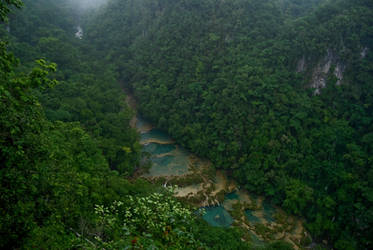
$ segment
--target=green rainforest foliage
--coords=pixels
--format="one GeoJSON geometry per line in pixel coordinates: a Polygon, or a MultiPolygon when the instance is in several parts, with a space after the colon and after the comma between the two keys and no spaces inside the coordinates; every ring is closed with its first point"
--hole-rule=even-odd
{"type": "Polygon", "coordinates": [[[359,249],[370,248],[372,244],[373,158],[373,64],[371,51],[373,42],[373,16],[372,1],[363,0],[298,1],[253,0],[113,0],[86,24],[86,36],[108,60],[116,65],[120,78],[134,93],[139,102],[142,114],[167,131],[181,144],[197,154],[211,160],[217,168],[228,169],[240,184],[250,191],[264,195],[293,214],[304,216],[307,220],[307,227],[316,239],[327,239],[328,243],[339,249],[359,249]],[[324,72],[326,87],[316,95],[311,83],[318,69],[328,61],[330,65],[329,73],[324,72]],[[338,67],[343,69],[342,85],[338,83],[333,71],[338,67]]]}
{"type": "MultiPolygon", "coordinates": [[[[131,174],[138,164],[140,149],[137,133],[129,127],[129,121],[133,114],[125,104],[125,97],[121,88],[117,83],[117,78],[112,65],[100,61],[88,44],[83,44],[74,37],[75,19],[77,18],[69,5],[60,2],[40,0],[38,1],[25,1],[26,5],[24,11],[15,14],[8,26],[13,39],[10,48],[23,61],[27,63],[31,62],[38,58],[44,58],[57,64],[59,70],[53,75],[60,83],[55,88],[40,91],[39,98],[44,107],[47,118],[52,121],[58,121],[70,122],[79,121],[84,128],[97,142],[111,168],[121,173],[131,174]]],[[[22,66],[27,69],[28,65],[22,66]]]]}
{"type": "Polygon", "coordinates": [[[9,23],[2,23],[0,49],[0,139],[1,145],[0,162],[0,249],[143,249],[247,249],[251,246],[241,241],[242,233],[236,229],[213,229],[187,206],[175,200],[169,190],[152,185],[141,179],[134,180],[130,178],[139,165],[141,148],[138,141],[138,134],[128,125],[133,113],[128,107],[113,65],[108,63],[96,53],[95,48],[74,37],[77,12],[68,1],[36,0],[24,1],[24,6],[19,0],[1,2],[0,11],[1,22],[6,21],[10,12],[9,23]],[[21,10],[12,9],[23,6],[21,10]]]}
{"type": "MultiPolygon", "coordinates": [[[[0,4],[0,249],[251,249],[250,243],[241,241],[242,231],[236,228],[214,228],[209,226],[188,206],[174,199],[170,191],[133,177],[136,170],[141,167],[141,148],[137,132],[128,125],[134,112],[127,106],[123,88],[131,90],[138,101],[139,111],[156,125],[166,131],[179,143],[194,153],[210,160],[215,168],[225,169],[241,186],[254,193],[263,195],[290,213],[304,217],[308,229],[316,241],[323,241],[335,249],[372,249],[373,216],[373,2],[369,0],[108,0],[99,9],[83,12],[70,0],[3,0],[0,4]],[[83,40],[74,36],[78,24],[83,28],[83,40]],[[313,83],[321,77],[325,87],[315,90],[313,83]]],[[[290,249],[286,243],[274,242],[265,247],[269,249],[290,249]]]]}

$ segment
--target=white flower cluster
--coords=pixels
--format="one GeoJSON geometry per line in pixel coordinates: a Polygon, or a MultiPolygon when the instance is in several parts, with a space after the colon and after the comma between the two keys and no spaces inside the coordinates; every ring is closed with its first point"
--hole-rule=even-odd
{"type": "Polygon", "coordinates": [[[120,201],[116,201],[109,207],[105,207],[100,205],[96,205],[95,210],[96,214],[109,225],[113,225],[118,217],[119,216],[123,227],[132,232],[136,231],[149,232],[164,232],[167,227],[174,228],[179,225],[184,226],[189,225],[193,220],[192,211],[182,206],[181,202],[176,201],[173,197],[159,193],[154,193],[145,197],[135,197],[128,195],[125,202],[120,201]]]}

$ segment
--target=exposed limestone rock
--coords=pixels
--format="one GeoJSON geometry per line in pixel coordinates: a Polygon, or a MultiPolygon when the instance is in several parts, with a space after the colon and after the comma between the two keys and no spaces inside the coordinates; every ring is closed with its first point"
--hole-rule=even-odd
{"type": "Polygon", "coordinates": [[[75,37],[79,39],[82,39],[83,37],[83,28],[82,30],[81,26],[78,26],[76,27],[77,31],[75,34],[75,37]]]}
{"type": "Polygon", "coordinates": [[[363,49],[360,54],[360,58],[362,59],[366,57],[368,50],[368,48],[367,47],[363,48],[363,49]]]}
{"type": "Polygon", "coordinates": [[[332,66],[334,65],[335,69],[333,73],[336,77],[337,79],[336,85],[340,85],[342,80],[343,80],[343,73],[345,69],[345,65],[342,62],[338,61],[338,57],[329,49],[327,51],[327,55],[320,61],[314,69],[312,74],[311,87],[315,89],[314,94],[320,94],[321,89],[325,87],[326,85],[326,80],[332,66]]]}
{"type": "Polygon", "coordinates": [[[320,94],[320,90],[326,86],[326,77],[328,72],[329,72],[332,62],[333,58],[333,54],[329,49],[324,59],[319,62],[314,70],[313,70],[311,83],[311,87],[315,89],[314,94],[320,94]]]}
{"type": "Polygon", "coordinates": [[[338,62],[336,66],[334,71],[334,75],[336,76],[338,80],[337,79],[336,85],[340,85],[342,80],[343,80],[343,73],[345,69],[345,65],[341,63],[338,62]]]}

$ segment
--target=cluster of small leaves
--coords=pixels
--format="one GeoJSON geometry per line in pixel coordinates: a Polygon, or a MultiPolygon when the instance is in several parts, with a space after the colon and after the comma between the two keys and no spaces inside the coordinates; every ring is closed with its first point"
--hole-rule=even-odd
{"type": "Polygon", "coordinates": [[[95,240],[102,246],[110,248],[123,247],[127,246],[148,247],[155,249],[170,248],[183,248],[196,249],[203,248],[203,244],[196,240],[192,228],[195,222],[195,217],[190,209],[187,208],[168,194],[154,193],[142,197],[127,195],[124,201],[115,201],[108,207],[100,205],[96,205],[95,212],[98,218],[97,224],[103,230],[97,234],[95,240]]]}
{"type": "Polygon", "coordinates": [[[0,3],[0,21],[7,21],[7,15],[10,11],[10,10],[9,6],[13,6],[12,5],[18,8],[20,8],[22,5],[22,1],[20,0],[2,0],[0,3]]]}

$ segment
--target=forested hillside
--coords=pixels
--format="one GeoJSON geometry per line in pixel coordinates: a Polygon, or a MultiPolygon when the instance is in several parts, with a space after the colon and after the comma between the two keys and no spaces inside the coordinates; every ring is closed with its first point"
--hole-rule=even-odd
{"type": "Polygon", "coordinates": [[[135,94],[143,114],[171,134],[176,140],[195,153],[211,160],[216,168],[227,169],[247,190],[264,195],[290,212],[307,217],[307,227],[316,239],[325,240],[336,249],[370,249],[372,243],[373,161],[373,56],[371,52],[373,41],[373,3],[368,0],[295,1],[288,0],[227,0],[223,1],[203,0],[112,0],[86,23],[86,37],[109,62],[115,64],[120,78],[135,94]]]}
{"type": "MultiPolygon", "coordinates": [[[[141,150],[138,133],[128,125],[133,113],[126,104],[123,86],[133,92],[138,102],[139,112],[170,134],[174,139],[192,152],[211,161],[214,168],[225,170],[250,192],[264,196],[290,213],[306,218],[306,226],[314,240],[335,249],[372,249],[373,207],[373,4],[371,0],[119,0],[95,1],[96,11],[71,0],[7,0],[0,3],[0,248],[9,249],[69,249],[73,248],[96,249],[142,248],[163,249],[253,249],[239,228],[212,228],[186,205],[175,200],[169,191],[132,176],[141,166],[141,150]],[[83,28],[83,37],[75,37],[78,25],[83,28]]],[[[289,245],[282,242],[272,242],[262,248],[275,249],[289,249],[289,245]]]]}
{"type": "Polygon", "coordinates": [[[84,44],[74,37],[75,29],[77,22],[76,13],[68,3],[43,0],[36,1],[25,1],[26,6],[24,10],[13,17],[9,25],[11,43],[10,48],[23,62],[28,63],[40,58],[44,58],[57,64],[59,69],[55,75],[56,79],[60,82],[55,88],[41,92],[40,99],[44,106],[47,117],[51,120],[72,121],[79,121],[85,128],[97,141],[109,162],[111,168],[117,170],[121,173],[132,173],[138,163],[140,151],[140,147],[137,141],[137,135],[135,131],[129,128],[129,121],[132,115],[130,110],[124,105],[125,98],[116,80],[116,73],[112,70],[113,66],[100,61],[88,44],[84,44]]]}
{"type": "MultiPolygon", "coordinates": [[[[214,247],[225,249],[229,246],[235,249],[251,248],[249,244],[241,241],[242,233],[235,229],[215,229],[210,227],[190,208],[174,199],[170,191],[150,184],[142,179],[132,180],[132,173],[139,165],[141,150],[136,131],[128,125],[133,113],[127,106],[113,66],[98,56],[90,45],[74,37],[76,22],[76,13],[68,1],[36,0],[28,1],[9,0],[0,2],[0,149],[0,249],[120,249],[124,248],[179,249],[208,249],[214,247]],[[5,22],[10,9],[9,23],[5,22]]],[[[274,243],[270,248],[283,243],[274,243]]]]}

